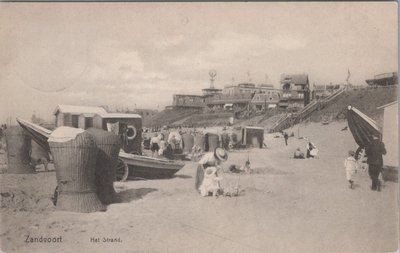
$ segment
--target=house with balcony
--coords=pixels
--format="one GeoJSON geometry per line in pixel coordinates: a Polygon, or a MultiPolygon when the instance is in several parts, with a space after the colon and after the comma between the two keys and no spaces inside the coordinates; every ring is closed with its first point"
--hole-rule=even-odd
{"type": "Polygon", "coordinates": [[[251,107],[258,112],[264,111],[270,109],[276,108],[278,106],[280,99],[280,93],[277,89],[276,91],[272,91],[269,93],[256,93],[253,97],[251,101],[251,107]]]}
{"type": "Polygon", "coordinates": [[[262,84],[256,85],[253,83],[240,83],[237,85],[231,85],[225,86],[223,90],[222,89],[222,94],[225,95],[235,96],[235,95],[248,93],[252,94],[259,93],[267,93],[268,91],[275,90],[272,84],[262,84]]]}
{"type": "Polygon", "coordinates": [[[232,95],[219,94],[209,98],[207,101],[207,106],[211,109],[223,109],[227,107],[231,108],[234,110],[242,110],[248,107],[252,99],[254,94],[250,93],[244,93],[240,94],[232,95]]]}
{"type": "Polygon", "coordinates": [[[198,108],[200,109],[205,107],[206,105],[205,103],[206,97],[201,95],[192,95],[178,94],[174,94],[173,96],[173,100],[172,107],[175,108],[198,108]]]}
{"type": "Polygon", "coordinates": [[[282,91],[282,95],[279,103],[279,107],[295,111],[300,110],[310,102],[310,96],[309,79],[307,74],[282,74],[281,77],[280,83],[282,91]]]}

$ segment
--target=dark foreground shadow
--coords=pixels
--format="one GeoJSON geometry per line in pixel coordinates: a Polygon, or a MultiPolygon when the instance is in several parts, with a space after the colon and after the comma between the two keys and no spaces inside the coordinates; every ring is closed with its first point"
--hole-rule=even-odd
{"type": "Polygon", "coordinates": [[[186,175],[174,175],[173,178],[177,178],[188,179],[192,178],[192,176],[186,175]]]}
{"type": "Polygon", "coordinates": [[[153,188],[141,188],[137,189],[130,189],[117,193],[116,199],[117,199],[116,203],[128,203],[134,200],[142,199],[144,196],[152,192],[157,191],[157,189],[153,188]]]}

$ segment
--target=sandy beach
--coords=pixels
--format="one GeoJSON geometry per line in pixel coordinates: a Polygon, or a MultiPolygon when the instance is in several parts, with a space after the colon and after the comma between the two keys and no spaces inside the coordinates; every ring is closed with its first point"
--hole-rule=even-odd
{"type": "Polygon", "coordinates": [[[114,183],[122,203],[109,205],[106,211],[86,214],[56,211],[50,199],[56,184],[55,172],[19,175],[1,174],[1,248],[3,252],[232,252],[392,252],[398,249],[398,183],[386,181],[381,192],[371,191],[368,173],[360,170],[355,176],[355,189],[348,189],[343,163],[349,149],[355,149],[356,145],[349,131],[340,131],[347,122],[336,122],[328,125],[314,123],[287,130],[296,134],[289,139],[289,145],[285,146],[283,138],[274,138],[274,134],[266,136],[267,149],[238,150],[230,152],[225,168],[232,164],[242,164],[249,158],[256,173],[243,175],[223,173],[223,186],[239,183],[243,193],[237,197],[201,198],[194,189],[194,179],[197,163],[190,162],[171,179],[131,181],[114,183]],[[297,138],[299,134],[310,139],[320,150],[319,159],[294,160],[290,157],[298,146],[305,152],[306,140],[297,138]],[[42,243],[26,243],[27,236],[31,238],[46,237],[56,238],[61,237],[62,242],[42,243]],[[109,238],[109,242],[103,242],[104,238],[109,238]]]}

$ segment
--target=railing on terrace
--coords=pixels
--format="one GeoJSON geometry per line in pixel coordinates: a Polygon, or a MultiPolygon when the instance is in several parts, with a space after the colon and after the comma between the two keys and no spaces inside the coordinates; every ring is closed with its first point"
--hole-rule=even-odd
{"type": "Polygon", "coordinates": [[[292,114],[289,113],[284,115],[276,121],[273,125],[270,130],[270,132],[275,132],[287,121],[292,117],[292,114]]]}
{"type": "Polygon", "coordinates": [[[287,117],[284,117],[280,119],[275,123],[271,129],[271,133],[272,132],[280,131],[293,125],[301,122],[308,116],[315,111],[319,109],[321,109],[330,104],[333,100],[339,96],[344,93],[345,89],[340,89],[328,97],[320,101],[314,101],[309,104],[302,109],[302,110],[297,113],[292,114],[288,114],[287,117]]]}
{"type": "Polygon", "coordinates": [[[393,89],[397,88],[397,85],[392,85],[388,86],[369,86],[357,87],[343,88],[337,91],[324,99],[318,101],[314,101],[309,104],[300,111],[301,112],[291,114],[287,114],[278,119],[271,128],[270,132],[280,131],[291,126],[295,124],[301,123],[305,118],[318,109],[322,109],[332,104],[334,100],[343,94],[350,91],[366,90],[377,89],[393,89]]]}
{"type": "Polygon", "coordinates": [[[345,88],[342,88],[326,98],[321,101],[325,104],[326,104],[330,102],[334,99],[339,96],[343,93],[345,92],[345,88]]]}

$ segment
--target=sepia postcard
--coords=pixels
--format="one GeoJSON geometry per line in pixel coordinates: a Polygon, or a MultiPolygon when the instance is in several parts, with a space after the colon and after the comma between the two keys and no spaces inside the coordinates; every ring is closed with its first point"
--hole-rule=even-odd
{"type": "Polygon", "coordinates": [[[0,252],[12,253],[85,252],[167,253],[210,252],[339,252],[399,252],[398,29],[398,2],[2,2],[0,10],[0,252]]]}

